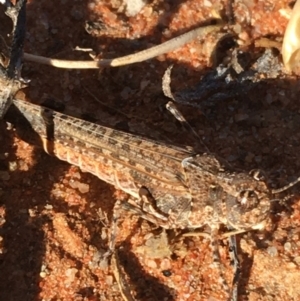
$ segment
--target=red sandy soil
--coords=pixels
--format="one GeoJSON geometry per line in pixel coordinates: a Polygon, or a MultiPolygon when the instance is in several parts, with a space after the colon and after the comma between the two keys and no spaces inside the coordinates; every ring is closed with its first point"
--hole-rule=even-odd
{"type": "MultiPolygon", "coordinates": [[[[6,122],[2,122],[0,141],[0,300],[123,300],[110,265],[94,265],[97,250],[106,250],[111,215],[114,202],[120,193],[111,186],[69,164],[52,157],[16,137],[14,130],[8,130],[6,122]]],[[[62,100],[68,115],[95,120],[103,124],[172,143],[194,145],[196,140],[191,133],[187,133],[165,108],[167,101],[161,91],[161,80],[165,69],[173,63],[172,86],[176,91],[194,86],[210,68],[215,68],[209,58],[219,34],[215,34],[201,41],[196,40],[176,51],[145,62],[114,69],[90,70],[66,70],[25,62],[23,68],[23,76],[31,80],[29,87],[23,90],[21,95],[29,101],[40,104],[45,98],[62,100]]],[[[64,59],[90,59],[86,52],[74,51],[74,47],[91,48],[102,58],[113,58],[148,48],[195,27],[219,13],[224,17],[227,3],[222,0],[150,1],[135,16],[129,16],[125,6],[121,0],[108,1],[30,0],[27,6],[27,31],[25,52],[64,59]],[[84,27],[87,20],[96,27],[88,33],[84,27]]],[[[216,103],[214,107],[196,109],[182,105],[178,107],[211,151],[226,159],[235,167],[246,172],[256,168],[264,169],[274,186],[279,187],[300,176],[300,126],[299,83],[297,78],[281,74],[244,95],[239,91],[236,96],[216,103]]],[[[220,282],[219,269],[214,266],[209,240],[199,237],[191,237],[175,245],[169,244],[158,228],[125,212],[118,238],[118,247],[121,264],[124,268],[128,285],[137,300],[211,300],[226,300],[226,295],[220,282]],[[159,245],[161,250],[153,255],[159,245]]],[[[272,226],[267,233],[250,232],[238,236],[238,251],[242,268],[239,290],[239,300],[300,300],[300,264],[300,202],[296,187],[293,197],[284,203],[276,203],[272,212],[272,226]]],[[[245,1],[234,1],[233,8],[235,13],[234,38],[243,50],[253,56],[265,50],[254,45],[262,36],[281,43],[291,6],[289,1],[245,1]]],[[[228,241],[220,241],[219,248],[227,282],[231,283],[233,274],[228,252],[228,241]]]]}

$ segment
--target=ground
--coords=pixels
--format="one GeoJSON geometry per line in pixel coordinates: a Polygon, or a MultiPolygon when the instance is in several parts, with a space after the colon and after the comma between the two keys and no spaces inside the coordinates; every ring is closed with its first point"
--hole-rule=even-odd
{"type": "MultiPolygon", "coordinates": [[[[106,251],[109,226],[113,205],[120,192],[93,176],[82,172],[77,168],[48,155],[18,138],[10,125],[2,121],[0,142],[0,265],[0,300],[122,300],[112,267],[104,262],[99,265],[94,264],[98,252],[106,251]]],[[[28,86],[18,96],[40,105],[43,101],[61,100],[67,114],[170,143],[185,145],[201,145],[191,132],[186,131],[165,108],[168,99],[163,96],[161,85],[162,77],[167,67],[173,64],[172,87],[174,91],[191,88],[206,74],[218,65],[210,57],[216,42],[223,35],[214,33],[204,40],[196,40],[176,51],[145,62],[114,69],[90,70],[66,70],[24,62],[22,76],[31,80],[28,86]]],[[[230,18],[227,0],[148,1],[143,7],[140,1],[135,1],[135,8],[130,7],[130,1],[110,1],[30,0],[27,6],[27,31],[25,52],[64,59],[91,59],[86,52],[73,50],[77,47],[91,49],[100,57],[109,58],[117,57],[153,46],[196,27],[219,14],[229,23],[230,18]]],[[[236,91],[233,96],[227,89],[208,92],[205,97],[197,100],[198,108],[182,105],[178,106],[210,151],[227,160],[234,168],[247,172],[253,169],[262,169],[274,187],[281,187],[300,176],[300,128],[299,81],[297,77],[280,72],[272,78],[267,74],[258,85],[238,84],[229,88],[236,91]],[[210,102],[216,92],[225,96],[210,102]]],[[[192,237],[174,245],[170,244],[162,230],[128,213],[124,214],[118,239],[118,252],[127,282],[136,300],[226,300],[226,294],[219,280],[219,270],[214,266],[209,240],[202,237],[192,237]],[[161,250],[153,255],[159,245],[161,250]]],[[[293,195],[284,202],[274,202],[269,230],[238,235],[238,249],[242,270],[239,286],[239,300],[300,300],[300,262],[300,207],[299,186],[291,191],[293,195]]],[[[289,1],[245,1],[233,1],[234,23],[230,41],[234,41],[252,62],[264,53],[265,48],[259,47],[262,36],[281,44],[292,5],[289,1]]],[[[227,283],[231,282],[232,277],[227,240],[221,240],[219,246],[227,283]]],[[[221,55],[223,62],[229,61],[230,44],[221,55]]],[[[173,233],[166,233],[170,240],[173,233]]]]}

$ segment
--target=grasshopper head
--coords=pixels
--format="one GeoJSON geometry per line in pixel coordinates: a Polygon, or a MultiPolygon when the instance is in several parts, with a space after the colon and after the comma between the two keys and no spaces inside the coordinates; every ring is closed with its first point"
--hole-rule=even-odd
{"type": "Polygon", "coordinates": [[[222,184],[223,188],[227,193],[225,204],[226,210],[227,223],[231,225],[235,229],[239,230],[256,229],[263,229],[270,213],[272,192],[267,186],[264,180],[253,178],[246,174],[236,174],[231,178],[230,182],[226,181],[226,185],[222,184]]]}

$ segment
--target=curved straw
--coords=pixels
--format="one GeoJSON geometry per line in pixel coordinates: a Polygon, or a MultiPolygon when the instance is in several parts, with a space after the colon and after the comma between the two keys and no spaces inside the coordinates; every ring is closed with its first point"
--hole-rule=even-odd
{"type": "Polygon", "coordinates": [[[144,61],[169,52],[173,51],[190,42],[196,38],[202,38],[209,33],[218,30],[223,26],[221,22],[216,25],[205,26],[199,27],[167,41],[161,44],[139,52],[121,57],[113,59],[102,59],[94,61],[80,61],[62,60],[50,58],[24,53],[23,58],[28,61],[49,65],[59,68],[74,69],[96,69],[102,67],[108,67],[106,66],[115,67],[122,66],[144,61]]]}

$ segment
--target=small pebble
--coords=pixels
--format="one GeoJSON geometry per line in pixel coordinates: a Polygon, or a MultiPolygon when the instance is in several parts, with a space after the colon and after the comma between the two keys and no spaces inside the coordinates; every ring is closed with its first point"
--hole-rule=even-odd
{"type": "Polygon", "coordinates": [[[74,281],[77,273],[79,271],[75,268],[71,268],[67,269],[65,273],[66,277],[68,277],[68,279],[66,279],[70,282],[74,281]]]}
{"type": "Polygon", "coordinates": [[[113,276],[108,275],[106,278],[106,284],[108,285],[112,285],[114,280],[113,276]]]}
{"type": "Polygon", "coordinates": [[[9,162],[9,171],[12,171],[10,172],[17,170],[18,166],[16,161],[11,161],[13,162],[9,162]]]}
{"type": "Polygon", "coordinates": [[[47,276],[46,272],[40,272],[40,274],[39,274],[41,278],[45,278],[47,276]]]}
{"type": "Polygon", "coordinates": [[[291,250],[291,246],[292,246],[290,242],[286,242],[284,245],[284,249],[286,252],[290,252],[291,250]]]}
{"type": "Polygon", "coordinates": [[[157,269],[157,265],[155,261],[153,260],[147,260],[147,266],[154,269],[157,269]]]}
{"type": "Polygon", "coordinates": [[[299,266],[300,266],[300,256],[298,256],[294,258],[295,263],[299,266]]]}
{"type": "Polygon", "coordinates": [[[162,273],[165,277],[170,277],[172,274],[170,270],[163,270],[162,273]]]}
{"type": "Polygon", "coordinates": [[[267,251],[270,256],[273,257],[277,256],[278,255],[278,251],[276,247],[274,246],[270,247],[268,247],[267,251]]]}

